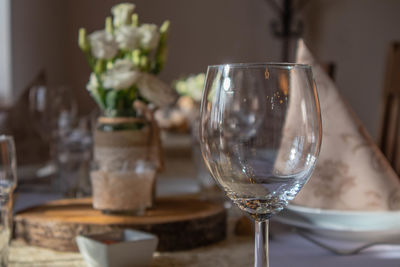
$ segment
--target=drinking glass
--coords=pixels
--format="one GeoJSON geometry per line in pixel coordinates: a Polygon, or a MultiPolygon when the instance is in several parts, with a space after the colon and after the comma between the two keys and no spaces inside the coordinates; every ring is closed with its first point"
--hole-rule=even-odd
{"type": "Polygon", "coordinates": [[[59,140],[65,137],[71,129],[77,114],[77,104],[74,99],[70,88],[63,86],[50,87],[42,86],[36,86],[29,89],[29,114],[34,126],[36,130],[44,141],[49,144],[49,152],[50,160],[38,173],[42,176],[52,175],[56,170],[57,145],[59,140]]]}
{"type": "Polygon", "coordinates": [[[268,266],[268,221],[272,216],[286,207],[289,201],[295,197],[309,178],[314,168],[319,153],[322,135],[321,117],[318,97],[310,65],[279,63],[257,63],[255,64],[232,64],[209,66],[201,105],[200,138],[202,153],[206,164],[213,177],[233,202],[242,210],[248,213],[255,221],[255,267],[268,266]]]}
{"type": "Polygon", "coordinates": [[[57,191],[62,193],[65,197],[82,197],[91,195],[90,174],[90,166],[92,158],[92,144],[93,142],[91,132],[86,128],[81,126],[71,130],[66,136],[59,140],[57,148],[57,164],[58,168],[57,191]]]}
{"type": "Polygon", "coordinates": [[[30,116],[32,119],[37,131],[45,141],[50,141],[58,131],[63,131],[71,126],[76,118],[77,112],[77,104],[72,93],[72,89],[66,86],[57,86],[53,87],[41,86],[36,86],[31,88],[30,87],[29,98],[29,104],[30,116]]]}
{"type": "Polygon", "coordinates": [[[9,243],[11,239],[12,221],[12,210],[13,206],[12,199],[13,199],[12,195],[17,183],[16,168],[16,155],[13,137],[10,136],[0,135],[0,266],[3,267],[8,265],[8,257],[9,243]]]}

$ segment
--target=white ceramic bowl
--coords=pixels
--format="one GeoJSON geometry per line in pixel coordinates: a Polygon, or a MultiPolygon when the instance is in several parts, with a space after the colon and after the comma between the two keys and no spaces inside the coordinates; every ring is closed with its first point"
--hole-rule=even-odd
{"type": "Polygon", "coordinates": [[[93,267],[126,267],[135,266],[139,267],[147,266],[151,263],[152,257],[158,243],[158,238],[154,235],[148,233],[132,230],[123,230],[125,231],[101,234],[89,235],[80,235],[76,237],[76,240],[79,250],[88,266],[93,267]]]}

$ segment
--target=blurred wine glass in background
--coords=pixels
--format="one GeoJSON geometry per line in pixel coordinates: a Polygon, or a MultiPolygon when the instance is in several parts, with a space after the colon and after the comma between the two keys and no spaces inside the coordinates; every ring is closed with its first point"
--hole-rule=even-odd
{"type": "Polygon", "coordinates": [[[44,86],[35,86],[30,89],[29,94],[29,116],[35,129],[41,137],[49,146],[49,161],[44,167],[38,170],[37,175],[39,177],[45,177],[52,175],[56,172],[56,154],[58,141],[66,136],[71,129],[76,120],[77,112],[77,104],[73,96],[71,89],[65,86],[50,87],[44,86]]]}

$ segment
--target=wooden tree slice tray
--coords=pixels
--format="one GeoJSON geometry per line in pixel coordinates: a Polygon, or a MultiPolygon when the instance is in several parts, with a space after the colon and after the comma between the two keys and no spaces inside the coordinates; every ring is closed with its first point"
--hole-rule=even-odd
{"type": "Polygon", "coordinates": [[[119,215],[104,214],[100,211],[92,208],[92,200],[87,198],[83,199],[66,199],[54,201],[19,212],[15,217],[15,235],[17,239],[22,239],[31,245],[39,246],[61,251],[78,251],[74,238],[78,235],[96,234],[129,228],[150,232],[158,236],[159,240],[158,251],[172,251],[189,249],[214,243],[226,238],[226,211],[222,205],[200,200],[190,197],[171,197],[157,199],[154,207],[141,216],[119,215]]]}

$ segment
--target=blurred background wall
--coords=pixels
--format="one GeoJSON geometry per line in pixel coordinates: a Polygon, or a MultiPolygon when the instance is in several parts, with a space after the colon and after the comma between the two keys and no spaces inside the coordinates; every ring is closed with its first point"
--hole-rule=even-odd
{"type": "Polygon", "coordinates": [[[379,1],[375,0],[313,0],[304,10],[305,31],[304,36],[308,45],[319,60],[332,61],[336,64],[336,82],[340,91],[372,135],[377,138],[381,121],[382,97],[387,56],[390,43],[394,41],[400,41],[400,1],[392,0],[379,1]]]}
{"type": "MultiPolygon", "coordinates": [[[[400,1],[392,0],[311,0],[302,2],[304,6],[298,18],[303,20],[304,26],[303,38],[321,62],[334,62],[336,66],[336,81],[342,94],[373,136],[377,137],[380,120],[381,101],[387,49],[391,41],[400,40],[400,1]]],[[[274,36],[270,27],[271,21],[279,19],[277,12],[272,8],[268,0],[205,0],[201,1],[189,0],[134,0],[141,22],[151,22],[160,25],[165,19],[169,19],[172,25],[169,43],[169,60],[161,76],[167,83],[189,73],[205,72],[207,65],[231,62],[246,62],[277,61],[281,60],[281,41],[274,36]]],[[[79,101],[81,114],[88,113],[95,105],[84,88],[89,76],[89,68],[77,45],[77,35],[79,27],[85,27],[90,32],[103,27],[105,17],[110,14],[110,7],[121,1],[103,0],[84,0],[78,1],[56,0],[1,0],[10,2],[12,46],[12,95],[15,100],[40,69],[46,69],[49,83],[70,85],[79,101]]]]}

